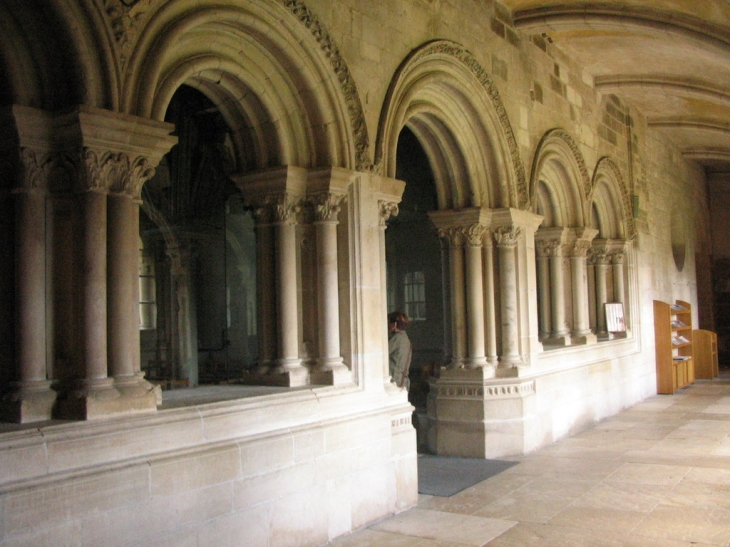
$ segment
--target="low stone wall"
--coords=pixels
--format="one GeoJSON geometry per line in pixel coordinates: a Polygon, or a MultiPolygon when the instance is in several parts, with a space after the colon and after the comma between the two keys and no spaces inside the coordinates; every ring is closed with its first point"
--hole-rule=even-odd
{"type": "Polygon", "coordinates": [[[294,546],[319,545],[373,521],[417,504],[416,434],[411,424],[412,407],[401,396],[373,395],[355,389],[348,391],[332,389],[309,390],[164,411],[121,420],[50,425],[0,434],[0,545],[106,546],[137,545],[294,546]]]}

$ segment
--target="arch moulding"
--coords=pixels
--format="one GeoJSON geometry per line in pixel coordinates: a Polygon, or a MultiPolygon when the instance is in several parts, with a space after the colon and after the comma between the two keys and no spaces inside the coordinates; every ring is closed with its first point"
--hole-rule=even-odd
{"type": "Polygon", "coordinates": [[[565,150],[569,151],[569,157],[572,161],[580,180],[574,182],[578,184],[582,201],[586,203],[592,188],[592,182],[582,154],[575,140],[563,128],[555,128],[550,130],[543,136],[538,145],[534,156],[530,184],[530,207],[535,208],[536,191],[539,177],[544,161],[551,153],[565,150]]]}
{"type": "MultiPolygon", "coordinates": [[[[524,165],[521,159],[517,142],[505,107],[498,91],[491,77],[471,52],[457,43],[445,40],[438,40],[427,43],[411,52],[397,70],[387,92],[380,118],[374,157],[374,169],[381,174],[387,169],[389,149],[402,127],[398,126],[398,121],[394,119],[396,111],[404,105],[398,104],[409,76],[420,65],[430,61],[439,62],[438,58],[447,58],[459,65],[472,75],[484,90],[492,109],[491,115],[496,121],[496,125],[501,131],[495,140],[498,146],[503,148],[510,169],[506,189],[509,195],[509,201],[521,209],[526,209],[530,205],[524,165]]],[[[449,72],[448,66],[444,66],[445,72],[449,72]]]]}
{"type": "Polygon", "coordinates": [[[596,165],[591,183],[587,201],[591,203],[595,189],[599,180],[602,175],[615,184],[613,190],[618,192],[622,209],[622,219],[625,225],[627,240],[634,240],[636,236],[636,226],[633,215],[631,202],[624,179],[618,166],[613,159],[607,156],[600,158],[596,165]]]}

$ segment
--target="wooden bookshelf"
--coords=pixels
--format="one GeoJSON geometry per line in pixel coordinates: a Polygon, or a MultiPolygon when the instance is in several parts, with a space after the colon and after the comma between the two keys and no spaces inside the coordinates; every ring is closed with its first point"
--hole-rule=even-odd
{"type": "Polygon", "coordinates": [[[696,377],[703,379],[713,379],[719,375],[718,353],[717,346],[717,334],[711,331],[701,329],[693,330],[693,336],[692,340],[693,348],[693,357],[696,377]]]}
{"type": "Polygon", "coordinates": [[[695,377],[693,355],[693,337],[691,307],[689,303],[677,300],[674,304],[654,300],[654,319],[656,360],[657,394],[673,394],[676,390],[695,382],[695,377]]]}

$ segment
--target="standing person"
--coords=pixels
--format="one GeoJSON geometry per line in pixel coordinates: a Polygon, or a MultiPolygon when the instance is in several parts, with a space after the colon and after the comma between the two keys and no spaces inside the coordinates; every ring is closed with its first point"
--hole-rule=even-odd
{"type": "Polygon", "coordinates": [[[401,311],[395,311],[388,314],[389,332],[389,368],[391,379],[397,386],[408,390],[410,385],[409,374],[409,369],[411,361],[412,349],[410,340],[405,330],[410,321],[407,315],[401,311]]]}

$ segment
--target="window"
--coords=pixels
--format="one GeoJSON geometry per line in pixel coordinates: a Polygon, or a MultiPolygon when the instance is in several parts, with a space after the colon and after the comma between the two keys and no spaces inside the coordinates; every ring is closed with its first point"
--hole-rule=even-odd
{"type": "Polygon", "coordinates": [[[404,291],[405,313],[413,320],[426,320],[425,276],[424,272],[420,271],[418,272],[411,272],[404,275],[404,291]]]}

